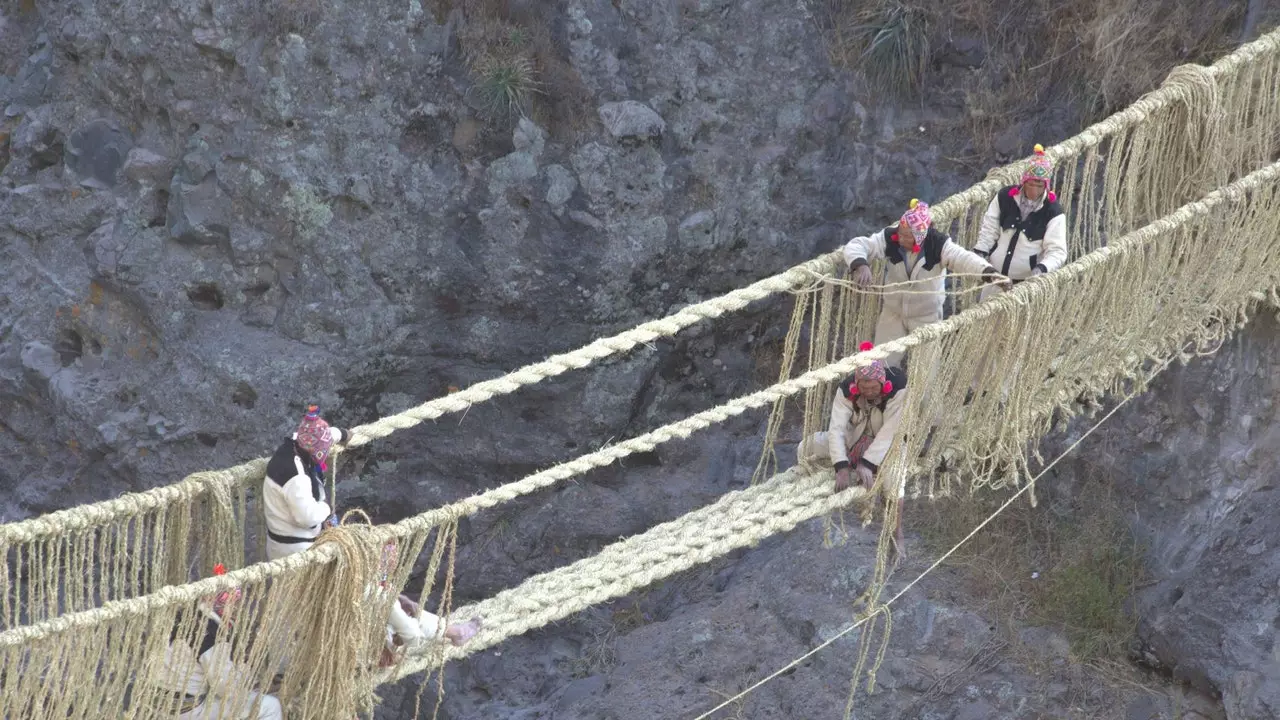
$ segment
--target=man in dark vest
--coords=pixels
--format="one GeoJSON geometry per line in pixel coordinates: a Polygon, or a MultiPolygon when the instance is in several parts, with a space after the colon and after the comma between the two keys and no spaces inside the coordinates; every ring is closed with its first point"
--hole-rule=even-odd
{"type": "MultiPolygon", "coordinates": [[[[905,336],[919,327],[942,320],[946,295],[945,284],[947,272],[978,276],[989,282],[1008,283],[984,258],[963,248],[945,233],[933,227],[929,205],[914,198],[897,224],[866,236],[853,237],[844,247],[842,252],[853,279],[860,287],[874,283],[870,262],[884,259],[883,283],[887,286],[874,333],[874,343],[883,344],[905,336]]],[[[902,366],[903,353],[893,353],[885,359],[888,366],[902,366]]]]}
{"type": "MultiPolygon", "coordinates": [[[[1053,272],[1069,260],[1066,236],[1066,218],[1050,188],[1053,165],[1038,143],[1019,185],[1005,187],[998,192],[985,213],[974,252],[986,258],[998,272],[1012,279],[1015,284],[1036,276],[1053,272]]],[[[997,291],[993,286],[984,287],[980,298],[984,300],[997,291]]]]}

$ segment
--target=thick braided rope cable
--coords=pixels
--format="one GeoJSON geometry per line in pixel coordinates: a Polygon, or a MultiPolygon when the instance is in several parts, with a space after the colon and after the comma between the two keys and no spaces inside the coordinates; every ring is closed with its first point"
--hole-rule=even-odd
{"type": "MultiPolygon", "coordinates": [[[[714,317],[758,299],[789,290],[789,283],[840,262],[838,252],[832,252],[742,289],[694,305],[664,319],[647,322],[622,334],[596,341],[584,348],[557,356],[453,394],[432,400],[406,411],[352,429],[353,436],[346,448],[366,444],[374,437],[384,437],[397,429],[408,428],[450,412],[460,412],[473,405],[571,369],[586,367],[597,359],[621,352],[673,332],[673,324],[691,325],[699,320],[714,317]]],[[[1184,73],[1173,72],[1162,87],[1147,94],[1129,107],[1045,151],[1055,162],[1074,156],[1127,129],[1139,125],[1155,113],[1182,98],[1187,75],[1215,78],[1232,73],[1268,54],[1280,53],[1280,28],[1275,29],[1207,66],[1187,65],[1184,73]]],[[[152,503],[151,499],[172,501],[186,496],[183,490],[171,495],[166,487],[140,494],[152,498],[125,502],[107,501],[55,513],[23,523],[32,523],[17,533],[25,539],[38,530],[44,535],[59,533],[61,520],[69,519],[73,527],[82,527],[89,517],[99,522],[157,507],[166,502],[152,503]],[[83,509],[88,515],[69,515],[83,509]]],[[[1025,161],[1017,161],[992,171],[985,180],[930,207],[936,224],[943,226],[969,206],[987,201],[999,188],[1017,178],[1025,161]]],[[[0,539],[4,538],[8,525],[0,525],[0,539]]],[[[247,482],[254,475],[242,474],[239,482],[247,482]]]]}
{"type": "MultiPolygon", "coordinates": [[[[570,616],[586,608],[627,594],[743,547],[753,545],[768,537],[792,530],[800,523],[866,497],[867,492],[859,486],[836,494],[830,469],[809,473],[797,466],[777,475],[765,483],[723,496],[719,501],[638,535],[608,546],[597,555],[533,577],[478,604],[457,610],[460,617],[483,617],[485,622],[481,632],[465,646],[448,649],[446,659],[459,659],[488,648],[510,638],[570,616]]],[[[1133,398],[1137,394],[1130,394],[1009,498],[1007,502],[886,603],[891,604],[942,563],[1133,398]]],[[[383,682],[393,682],[439,663],[439,655],[415,658],[386,675],[383,682]]],[[[1166,370],[1172,358],[1152,374],[1166,370]]]]}
{"type": "MultiPolygon", "coordinates": [[[[713,318],[775,293],[790,291],[815,271],[824,275],[842,262],[840,252],[832,252],[782,273],[723,296],[699,303],[666,318],[645,323],[627,332],[597,341],[576,351],[555,356],[492,380],[484,381],[457,393],[432,400],[409,410],[352,429],[352,439],[346,446],[354,447],[451,412],[460,412],[475,404],[569,370],[583,368],[595,361],[676,332],[705,318],[713,318]]],[[[1278,28],[1207,66],[1187,65],[1174,69],[1161,87],[1141,97],[1130,106],[1045,151],[1047,156],[1056,162],[1077,155],[1126,129],[1140,124],[1152,115],[1184,97],[1185,85],[1231,73],[1266,54],[1280,52],[1280,32],[1278,28]]],[[[1020,176],[1025,163],[1024,158],[996,170],[985,180],[932,206],[931,211],[935,223],[941,226],[955,218],[965,207],[987,201],[1003,186],[1020,176]]]]}
{"type": "MultiPolygon", "coordinates": [[[[899,599],[931,573],[1018,499],[1023,494],[1035,486],[1036,482],[1137,395],[1131,394],[1123,398],[1113,409],[1086,431],[1083,435],[1013,494],[998,508],[923,571],[879,607],[887,607],[899,599]]],[[[816,654],[872,619],[876,615],[868,615],[855,621],[825,641],[734,696],[725,700],[721,704],[698,716],[695,720],[705,720],[718,711],[737,701],[816,654]]]]}
{"type": "MultiPolygon", "coordinates": [[[[1190,81],[1189,76],[1214,78],[1234,72],[1264,55],[1280,52],[1280,27],[1243,46],[1208,66],[1186,65],[1174,69],[1161,87],[1144,95],[1128,107],[1060,143],[1045,149],[1045,154],[1056,164],[1065,158],[1073,157],[1128,128],[1140,125],[1149,117],[1182,98],[1185,91],[1183,86],[1190,81]]],[[[930,207],[934,223],[941,226],[955,218],[965,207],[987,201],[1002,187],[1018,179],[1025,164],[1025,158],[992,171],[986,179],[930,207]]]]}
{"type": "Polygon", "coordinates": [[[26,520],[0,525],[0,545],[28,542],[39,538],[71,533],[100,526],[121,517],[135,516],[171,505],[180,500],[188,500],[207,493],[212,486],[221,486],[228,489],[238,486],[246,478],[263,477],[268,459],[262,458],[226,469],[197,472],[174,484],[138,493],[129,493],[107,501],[69,508],[26,520]]]}
{"type": "Polygon", "coordinates": [[[832,252],[726,294],[692,305],[664,318],[648,321],[622,333],[595,341],[577,350],[553,356],[494,379],[483,381],[455,393],[434,399],[410,409],[351,429],[351,437],[345,447],[356,447],[449,413],[458,412],[501,395],[513,393],[522,387],[577,369],[585,368],[598,360],[622,353],[664,337],[668,337],[703,320],[717,318],[727,313],[739,311],[751,303],[781,293],[788,292],[811,281],[814,275],[828,275],[840,253],[832,252]]]}
{"type": "MultiPolygon", "coordinates": [[[[606,547],[597,555],[531,578],[482,602],[456,611],[459,617],[483,616],[482,631],[463,648],[451,648],[447,655],[450,660],[464,657],[622,594],[619,589],[643,587],[773,535],[786,532],[806,520],[865,497],[868,491],[859,486],[835,494],[830,469],[808,474],[798,466],[776,475],[764,483],[726,494],[712,504],[606,547]]],[[[386,683],[432,667],[440,657],[412,657],[382,679],[386,683]]]]}
{"type": "MultiPolygon", "coordinates": [[[[448,520],[457,519],[527,494],[638,452],[646,452],[672,439],[688,437],[694,432],[823,382],[844,378],[857,367],[938,339],[1024,302],[1041,291],[1036,285],[1063,282],[1067,277],[1087,273],[1113,256],[1141,251],[1144,244],[1157,236],[1179,226],[1198,215],[1205,215],[1228,200],[1242,201],[1248,190],[1280,178],[1280,162],[1276,162],[1179,210],[1073,262],[1054,273],[1020,285],[958,315],[913,331],[910,335],[861,352],[805,374],[668,425],[631,440],[586,455],[517,481],[395,523],[369,528],[365,534],[372,542],[403,540],[448,520]]],[[[335,557],[331,546],[321,546],[293,555],[181,586],[170,586],[144,597],[109,602],[100,607],[0,632],[0,647],[11,646],[121,617],[146,615],[151,609],[192,601],[240,583],[258,582],[310,565],[329,562],[335,557]]]]}

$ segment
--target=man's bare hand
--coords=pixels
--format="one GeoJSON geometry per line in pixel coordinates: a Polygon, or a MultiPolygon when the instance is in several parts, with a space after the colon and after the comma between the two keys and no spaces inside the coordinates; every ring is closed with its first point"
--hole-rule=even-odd
{"type": "Polygon", "coordinates": [[[874,482],[874,475],[870,469],[864,465],[859,464],[857,467],[857,473],[860,481],[864,488],[870,490],[874,482]]]}
{"type": "Polygon", "coordinates": [[[846,489],[850,486],[850,473],[849,468],[845,467],[836,472],[835,485],[835,491],[840,492],[846,489]]]}
{"type": "Polygon", "coordinates": [[[873,280],[873,275],[869,265],[861,265],[854,274],[854,280],[857,285],[864,287],[871,284],[873,280]]]}

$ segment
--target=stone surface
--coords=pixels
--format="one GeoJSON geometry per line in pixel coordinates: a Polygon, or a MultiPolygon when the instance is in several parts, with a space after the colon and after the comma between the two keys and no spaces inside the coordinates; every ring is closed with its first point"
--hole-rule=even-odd
{"type": "Polygon", "coordinates": [[[666,130],[666,121],[651,108],[637,101],[629,100],[621,102],[613,102],[602,105],[598,110],[600,118],[608,132],[614,137],[620,139],[646,139],[659,136],[666,130]]]}
{"type": "MultiPolygon", "coordinates": [[[[1243,333],[1211,358],[1167,370],[1147,394],[1135,400],[1098,433],[1099,454],[1091,459],[1091,467],[1109,467],[1123,501],[1142,509],[1134,514],[1136,529],[1149,550],[1150,569],[1156,581],[1139,595],[1141,651],[1147,662],[1206,692],[1221,694],[1227,720],[1258,720],[1280,716],[1280,554],[1271,549],[1280,535],[1280,516],[1273,503],[1280,471],[1280,425],[1275,422],[1275,406],[1280,397],[1280,326],[1265,312],[1243,333]]],[[[1083,467],[1069,463],[1059,478],[1066,492],[1083,467]]]]}
{"type": "MultiPolygon", "coordinates": [[[[965,112],[946,101],[896,104],[866,97],[855,79],[831,68],[809,18],[790,0],[516,3],[555,38],[565,72],[588,95],[580,111],[495,121],[471,113],[459,47],[460,12],[439,19],[418,1],[396,8],[357,3],[137,2],[41,3],[39,13],[0,13],[0,457],[0,522],[174,482],[189,473],[267,454],[314,401],[336,425],[359,424],[781,271],[896,217],[905,197],[940,199],[981,176],[948,160],[964,150],[917,132],[965,112]]],[[[1252,331],[1215,361],[1181,371],[1191,388],[1207,367],[1234,368],[1220,391],[1198,394],[1171,380],[1147,414],[1129,413],[1111,462],[1151,540],[1158,583],[1143,594],[1145,653],[1189,683],[1222,693],[1232,720],[1274,711],[1276,517],[1266,500],[1275,471],[1273,329],[1252,331]]],[[[841,628],[866,567],[870,535],[856,533],[852,550],[822,550],[815,525],[448,668],[449,718],[681,717],[783,664],[841,628]]],[[[380,441],[343,464],[338,503],[391,521],[470,494],[717,404],[752,388],[758,349],[783,338],[787,308],[765,302],[666,341],[380,441]]],[[[747,483],[759,448],[760,418],[745,418],[464,522],[457,600],[472,601],[689,511],[747,483]]],[[[991,620],[957,599],[942,572],[908,598],[868,716],[940,720],[987,711],[1003,717],[1124,717],[1131,701],[1059,667],[1039,677],[1009,658],[939,689],[991,638],[991,620]]],[[[833,717],[842,709],[853,649],[845,641],[752,697],[745,717],[833,717]]],[[[1062,139],[1078,117],[1051,107],[1003,139],[1011,152],[1062,139]]],[[[1060,635],[1033,629],[1027,643],[1049,663],[1064,662],[1060,635]]],[[[957,66],[983,62],[990,49],[959,37],[943,59],[957,66]]],[[[389,690],[380,718],[408,717],[414,681],[389,690]]]]}

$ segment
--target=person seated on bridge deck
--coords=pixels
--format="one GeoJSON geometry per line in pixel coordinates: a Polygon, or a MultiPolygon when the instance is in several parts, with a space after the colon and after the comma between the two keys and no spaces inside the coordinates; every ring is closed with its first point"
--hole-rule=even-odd
{"type": "MultiPolygon", "coordinates": [[[[874,332],[874,343],[882,344],[902,337],[919,327],[942,320],[945,297],[945,277],[947,271],[963,274],[982,275],[986,281],[1009,283],[984,258],[962,247],[947,235],[933,227],[929,206],[914,198],[898,223],[866,236],[854,237],[843,248],[843,256],[854,280],[861,287],[874,282],[869,262],[881,258],[887,259],[883,281],[883,285],[898,286],[884,290],[883,305],[874,332]]],[[[901,363],[901,352],[886,358],[887,365],[895,366],[901,363]]]]}
{"type": "MultiPolygon", "coordinates": [[[[234,661],[232,644],[226,633],[234,622],[242,591],[236,588],[197,603],[194,637],[178,637],[183,625],[192,626],[181,616],[172,631],[162,664],[152,671],[151,682],[173,695],[160,698],[161,711],[166,718],[175,713],[184,720],[283,720],[282,703],[274,696],[253,691],[253,670],[234,661]]],[[[225,574],[225,568],[220,563],[213,569],[216,575],[225,574]]]]}
{"type": "MultiPolygon", "coordinates": [[[[455,646],[462,646],[471,640],[480,629],[481,620],[477,618],[461,623],[453,623],[445,627],[442,618],[425,610],[404,594],[399,594],[392,603],[386,633],[386,643],[379,662],[382,667],[394,665],[398,658],[400,646],[412,651],[429,641],[445,639],[455,646]]],[[[384,596],[389,596],[389,576],[396,563],[398,552],[396,543],[390,542],[384,546],[379,567],[380,578],[376,592],[384,596]]]]}
{"type": "MultiPolygon", "coordinates": [[[[1016,283],[1055,271],[1068,261],[1066,217],[1050,187],[1053,165],[1041,145],[1037,144],[1033,155],[1023,173],[1020,184],[1002,188],[991,201],[983,218],[974,252],[990,260],[992,264],[1016,283]]],[[[990,297],[995,290],[987,286],[980,296],[980,301],[990,297]]]]}
{"type": "Polygon", "coordinates": [[[268,535],[266,546],[268,559],[273,560],[306,550],[312,545],[326,523],[336,526],[337,520],[325,498],[323,473],[327,470],[326,462],[333,444],[345,442],[349,437],[345,431],[328,425],[319,415],[317,406],[311,405],[292,438],[283,442],[269,461],[263,485],[263,505],[268,535]]]}
{"type": "MultiPolygon", "coordinates": [[[[896,367],[886,367],[882,361],[876,360],[869,365],[857,368],[851,377],[841,382],[833,398],[829,428],[802,441],[797,451],[798,458],[804,463],[832,462],[836,472],[835,485],[837,493],[849,487],[853,473],[868,490],[874,485],[874,478],[885,458],[897,432],[901,412],[905,403],[907,380],[906,370],[896,367]]],[[[902,534],[902,507],[906,489],[904,484],[896,488],[885,488],[886,492],[897,492],[898,503],[895,524],[895,540],[900,557],[906,558],[902,534]]],[[[873,344],[864,342],[859,349],[864,351],[872,348],[873,344]]]]}

